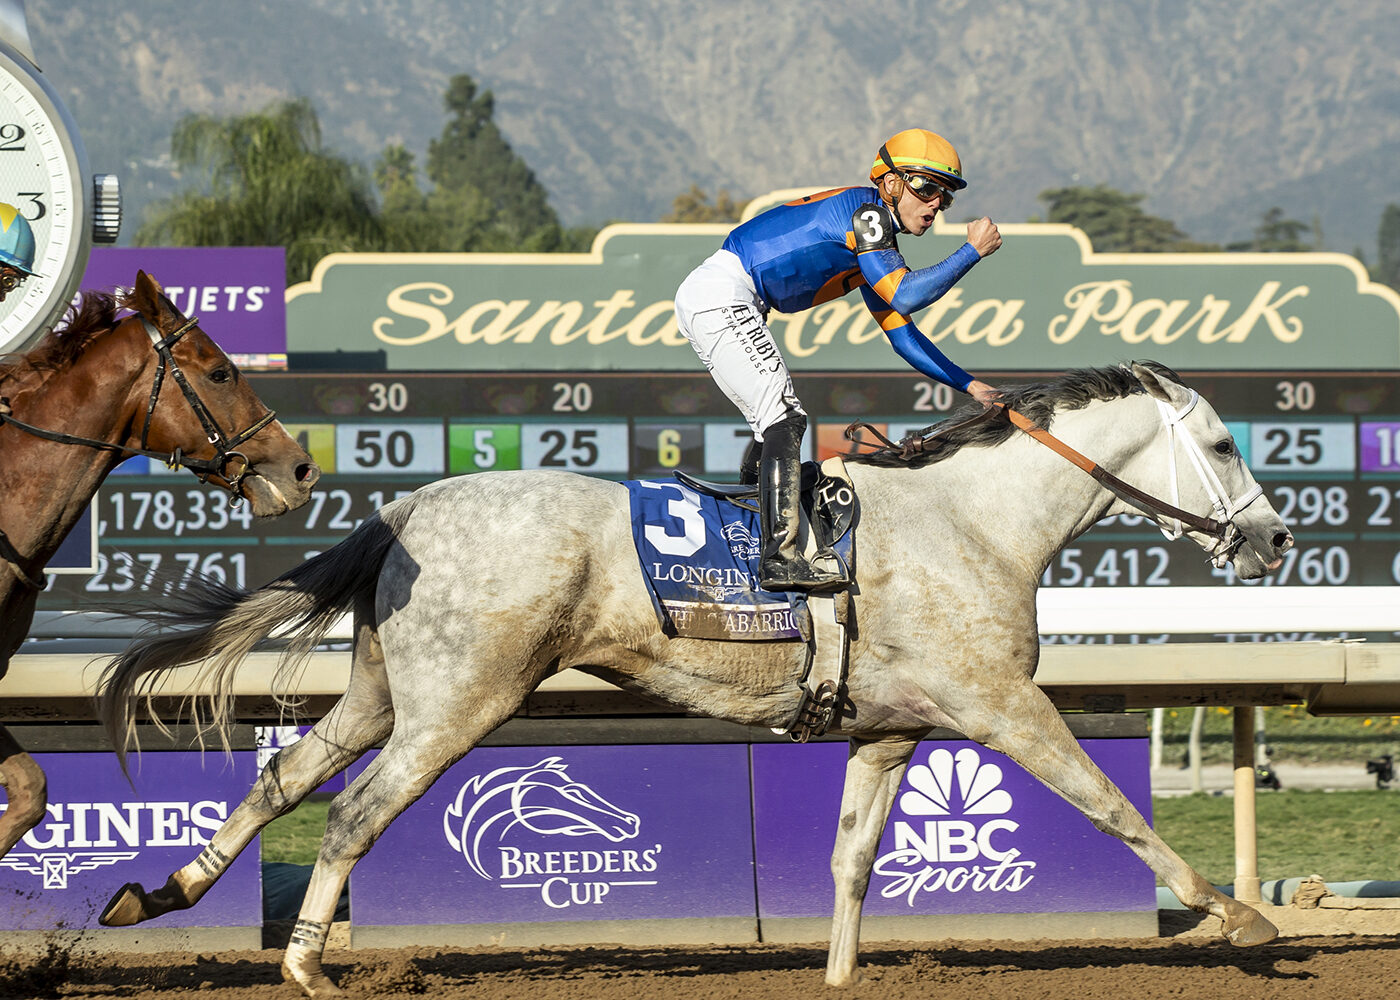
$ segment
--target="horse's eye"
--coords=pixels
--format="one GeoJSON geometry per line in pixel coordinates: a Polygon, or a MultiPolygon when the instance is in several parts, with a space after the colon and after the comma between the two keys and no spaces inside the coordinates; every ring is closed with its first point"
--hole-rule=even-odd
{"type": "Polygon", "coordinates": [[[231,371],[227,368],[221,367],[209,373],[208,378],[212,383],[221,384],[228,382],[232,376],[231,371]]]}
{"type": "Polygon", "coordinates": [[[1233,444],[1232,440],[1227,438],[1215,444],[1214,449],[1218,455],[1227,456],[1233,452],[1233,444]]]}

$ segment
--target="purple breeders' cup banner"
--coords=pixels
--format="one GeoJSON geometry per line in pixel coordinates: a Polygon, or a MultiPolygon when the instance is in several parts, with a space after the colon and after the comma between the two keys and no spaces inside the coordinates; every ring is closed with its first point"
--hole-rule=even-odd
{"type": "MultiPolygon", "coordinates": [[[[1146,911],[1155,909],[1155,876],[1123,843],[1095,829],[1081,813],[1004,756],[969,742],[923,742],[914,753],[878,850],[864,910],[869,915],[1146,911]]],[[[835,837],[847,749],[845,744],[755,745],[752,747],[759,918],[828,916],[834,897],[828,863],[835,837]]],[[[1151,816],[1146,740],[1083,740],[1081,746],[1147,818],[1151,816]]]]}
{"type": "Polygon", "coordinates": [[[130,288],[139,269],[154,277],[185,316],[199,316],[202,327],[228,355],[267,354],[285,356],[287,349],[285,297],[285,251],[282,247],[162,248],[93,247],[80,288],[108,291],[130,288]]]}
{"type": "MultiPolygon", "coordinates": [[[[754,899],[748,748],[742,745],[673,746],[480,748],[449,769],[423,797],[394,822],[354,870],[351,921],[365,926],[753,916],[754,899]]],[[[357,763],[352,779],[365,768],[357,763]]]]}
{"type": "MultiPolygon", "coordinates": [[[[9,931],[98,928],[97,916],[115,892],[127,882],[137,882],[150,889],[164,885],[170,873],[194,860],[208,840],[246,793],[255,778],[255,753],[235,751],[231,761],[222,752],[156,752],[131,756],[134,789],[126,782],[112,753],[35,754],[35,758],[48,775],[47,817],[0,860],[0,927],[9,931]]],[[[162,916],[149,927],[241,927],[262,925],[260,851],[255,839],[196,907],[162,916]]]]}

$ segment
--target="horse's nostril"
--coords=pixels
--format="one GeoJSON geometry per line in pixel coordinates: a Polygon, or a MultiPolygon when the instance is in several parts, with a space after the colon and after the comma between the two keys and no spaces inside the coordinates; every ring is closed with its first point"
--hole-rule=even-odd
{"type": "Polygon", "coordinates": [[[1275,534],[1272,539],[1273,546],[1276,551],[1281,551],[1292,542],[1292,537],[1289,532],[1283,531],[1275,534]]]}
{"type": "Polygon", "coordinates": [[[321,472],[318,465],[314,463],[304,463],[296,467],[295,472],[296,479],[298,483],[308,486],[314,485],[319,479],[321,472]]]}

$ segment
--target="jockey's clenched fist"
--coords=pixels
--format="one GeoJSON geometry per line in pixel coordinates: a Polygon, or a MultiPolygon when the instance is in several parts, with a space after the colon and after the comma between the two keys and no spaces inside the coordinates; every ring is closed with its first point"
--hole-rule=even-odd
{"type": "Polygon", "coordinates": [[[996,251],[1001,246],[1002,241],[996,225],[987,216],[968,223],[967,240],[977,251],[981,257],[985,257],[996,251]]]}

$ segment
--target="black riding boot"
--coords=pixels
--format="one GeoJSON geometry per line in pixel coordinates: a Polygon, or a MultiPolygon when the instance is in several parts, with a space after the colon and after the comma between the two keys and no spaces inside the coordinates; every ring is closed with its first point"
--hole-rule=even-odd
{"type": "Polygon", "coordinates": [[[759,502],[762,537],[761,588],[770,591],[819,591],[837,588],[848,582],[843,574],[812,566],[802,556],[797,547],[800,524],[801,485],[800,468],[800,445],[806,426],[805,416],[790,417],[765,429],[760,463],[759,502]]]}
{"type": "Polygon", "coordinates": [[[761,443],[754,439],[748,444],[741,460],[739,472],[739,484],[749,486],[756,486],[759,482],[762,447],[761,443]]]}

